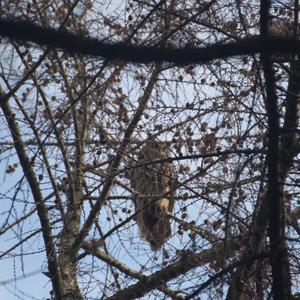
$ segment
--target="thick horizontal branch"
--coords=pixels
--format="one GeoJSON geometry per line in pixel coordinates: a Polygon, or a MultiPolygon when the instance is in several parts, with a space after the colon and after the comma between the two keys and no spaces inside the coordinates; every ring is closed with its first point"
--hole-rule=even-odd
{"type": "MultiPolygon", "coordinates": [[[[194,253],[190,252],[185,255],[178,261],[149,276],[145,277],[144,279],[139,281],[139,282],[119,291],[106,300],[132,299],[142,297],[152,290],[162,286],[169,281],[187,273],[188,272],[193,269],[200,266],[213,261],[223,255],[223,243],[217,245],[210,249],[205,249],[198,253],[194,253]]],[[[229,244],[230,244],[230,248],[227,254],[229,257],[237,250],[241,248],[242,241],[239,241],[239,239],[232,239],[229,244]]]]}
{"type": "Polygon", "coordinates": [[[248,55],[252,55],[256,53],[264,53],[269,54],[279,52],[287,52],[294,53],[300,51],[300,41],[292,39],[275,37],[263,38],[256,36],[251,39],[246,39],[235,42],[223,44],[218,43],[210,46],[197,48],[188,46],[179,49],[171,48],[161,48],[150,46],[140,46],[130,45],[126,43],[107,43],[96,39],[79,36],[65,31],[63,32],[52,28],[48,29],[39,26],[29,22],[4,19],[0,20],[0,35],[14,39],[33,42],[39,45],[44,45],[53,48],[61,49],[67,52],[101,57],[110,60],[120,60],[138,63],[169,62],[179,65],[203,63],[206,63],[219,58],[226,58],[234,56],[248,55]]]}
{"type": "MultiPolygon", "coordinates": [[[[81,247],[88,253],[90,253],[101,260],[105,262],[109,265],[114,267],[126,275],[139,280],[144,280],[147,278],[145,275],[130,268],[121,262],[115,259],[115,258],[93,246],[93,245],[86,242],[83,242],[81,247]]],[[[179,296],[178,297],[177,292],[173,291],[166,287],[162,286],[157,289],[169,296],[170,298],[175,299],[181,299],[183,298],[179,296]]]]}

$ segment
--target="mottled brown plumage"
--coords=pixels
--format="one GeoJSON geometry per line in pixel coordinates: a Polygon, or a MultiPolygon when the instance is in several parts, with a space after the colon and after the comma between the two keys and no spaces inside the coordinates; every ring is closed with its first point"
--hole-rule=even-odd
{"type": "MultiPolygon", "coordinates": [[[[138,194],[134,194],[134,200],[135,210],[140,212],[137,216],[136,220],[140,230],[141,236],[150,243],[151,248],[155,251],[160,249],[161,247],[171,234],[171,229],[170,220],[166,213],[172,212],[174,204],[173,202],[173,198],[175,194],[175,170],[171,163],[166,162],[162,163],[153,164],[132,168],[128,175],[132,187],[138,194]]],[[[151,140],[146,142],[138,154],[138,160],[136,164],[146,164],[153,161],[162,160],[169,157],[169,149],[164,145],[159,143],[154,140],[151,140]]]]}

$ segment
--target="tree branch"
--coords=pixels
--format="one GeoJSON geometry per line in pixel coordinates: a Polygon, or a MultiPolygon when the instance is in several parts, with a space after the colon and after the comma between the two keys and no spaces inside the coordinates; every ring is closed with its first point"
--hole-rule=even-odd
{"type": "MultiPolygon", "coordinates": [[[[108,300],[131,299],[139,298],[143,296],[152,290],[159,287],[163,285],[167,282],[178,277],[179,276],[185,274],[191,270],[195,268],[220,258],[224,253],[223,243],[220,243],[212,248],[203,250],[201,252],[195,253],[190,252],[186,255],[185,255],[178,261],[149,276],[145,277],[145,278],[137,283],[126,288],[118,292],[112,296],[106,299],[108,300]]],[[[228,253],[226,253],[228,257],[241,248],[241,244],[237,239],[233,239],[228,243],[231,247],[228,249],[228,253]]]]}
{"type": "MultiPolygon", "coordinates": [[[[283,199],[283,187],[279,185],[279,116],[277,104],[277,97],[275,87],[275,78],[270,54],[263,53],[261,56],[266,85],[268,125],[269,129],[268,136],[268,149],[267,153],[268,179],[267,191],[269,218],[270,254],[270,261],[272,269],[272,277],[273,281],[272,290],[273,296],[275,300],[287,300],[291,298],[291,293],[290,272],[289,268],[288,255],[285,242],[285,223],[283,199]]],[[[261,3],[261,36],[267,38],[269,34],[269,10],[272,2],[263,0],[261,3]]]]}
{"type": "Polygon", "coordinates": [[[8,102],[3,102],[5,103],[1,103],[1,107],[7,121],[14,143],[17,154],[25,176],[31,189],[32,194],[35,202],[40,222],[46,250],[48,266],[55,294],[58,299],[62,299],[62,289],[59,269],[54,243],[52,236],[51,227],[49,220],[48,210],[46,206],[41,192],[39,188],[39,184],[35,174],[32,168],[31,163],[27,155],[23,144],[22,143],[21,135],[15,117],[15,115],[10,108],[8,102]]]}
{"type": "Polygon", "coordinates": [[[279,52],[286,52],[295,53],[300,51],[300,42],[293,39],[276,37],[269,38],[261,38],[256,36],[251,39],[243,39],[236,42],[221,44],[220,43],[201,48],[191,47],[187,46],[179,49],[171,48],[162,48],[150,46],[140,46],[128,45],[128,43],[105,43],[95,39],[82,37],[71,33],[58,31],[52,28],[46,29],[34,24],[24,21],[19,21],[4,19],[0,19],[0,35],[14,39],[33,42],[39,45],[46,45],[52,48],[61,49],[70,53],[78,53],[105,58],[109,60],[121,60],[136,63],[171,62],[178,65],[197,64],[206,63],[218,58],[226,58],[234,56],[251,55],[258,53],[264,53],[269,54],[279,52]]]}

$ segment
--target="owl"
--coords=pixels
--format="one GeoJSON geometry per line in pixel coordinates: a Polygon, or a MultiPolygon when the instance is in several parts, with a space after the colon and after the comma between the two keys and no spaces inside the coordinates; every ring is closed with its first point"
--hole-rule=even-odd
{"type": "Polygon", "coordinates": [[[171,234],[171,226],[168,214],[173,211],[174,204],[176,175],[174,166],[168,162],[160,162],[153,164],[146,164],[155,161],[163,160],[169,158],[169,150],[166,144],[160,143],[153,139],[149,139],[138,153],[136,165],[132,165],[131,171],[127,174],[131,182],[131,186],[136,192],[134,195],[134,201],[135,211],[138,213],[136,219],[142,238],[149,242],[152,250],[155,251],[159,250],[171,234]]]}

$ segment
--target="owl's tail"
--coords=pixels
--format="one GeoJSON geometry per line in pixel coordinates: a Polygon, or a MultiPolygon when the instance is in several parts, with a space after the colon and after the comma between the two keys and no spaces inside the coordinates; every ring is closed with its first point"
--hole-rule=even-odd
{"type": "Polygon", "coordinates": [[[157,222],[153,227],[151,232],[149,232],[149,236],[147,240],[149,241],[152,250],[154,251],[158,251],[169,237],[171,236],[171,229],[170,220],[167,214],[162,214],[159,218],[157,222]]]}

